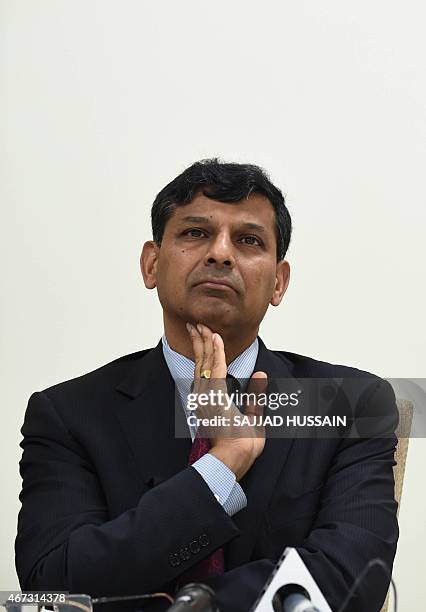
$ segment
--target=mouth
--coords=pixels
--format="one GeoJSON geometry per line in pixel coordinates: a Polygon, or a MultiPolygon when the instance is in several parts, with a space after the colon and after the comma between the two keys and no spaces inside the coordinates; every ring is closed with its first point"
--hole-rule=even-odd
{"type": "Polygon", "coordinates": [[[237,291],[232,284],[225,280],[213,279],[207,279],[205,280],[195,284],[195,286],[201,286],[207,288],[218,290],[229,291],[237,291]]]}

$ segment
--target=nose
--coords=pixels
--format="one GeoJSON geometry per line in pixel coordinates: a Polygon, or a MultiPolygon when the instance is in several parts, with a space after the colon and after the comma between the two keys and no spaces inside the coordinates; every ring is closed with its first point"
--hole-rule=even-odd
{"type": "Polygon", "coordinates": [[[233,269],[235,262],[235,257],[234,257],[232,241],[228,235],[221,233],[216,236],[209,244],[209,247],[205,256],[205,265],[210,266],[216,265],[217,267],[233,269]]]}

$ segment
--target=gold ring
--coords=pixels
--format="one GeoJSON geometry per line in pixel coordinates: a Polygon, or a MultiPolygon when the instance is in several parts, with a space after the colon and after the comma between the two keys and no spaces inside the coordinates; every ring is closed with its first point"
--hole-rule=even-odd
{"type": "Polygon", "coordinates": [[[200,377],[203,378],[210,379],[211,375],[211,369],[205,369],[200,373],[200,377]]]}

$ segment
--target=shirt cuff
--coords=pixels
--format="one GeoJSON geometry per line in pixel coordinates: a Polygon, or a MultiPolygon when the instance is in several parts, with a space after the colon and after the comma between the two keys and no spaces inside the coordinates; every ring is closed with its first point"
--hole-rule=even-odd
{"type": "Polygon", "coordinates": [[[247,505],[247,499],[233,472],[221,461],[212,455],[207,453],[191,465],[200,473],[207,485],[208,485],[217,501],[221,504],[226,512],[231,516],[237,513],[247,505]]]}

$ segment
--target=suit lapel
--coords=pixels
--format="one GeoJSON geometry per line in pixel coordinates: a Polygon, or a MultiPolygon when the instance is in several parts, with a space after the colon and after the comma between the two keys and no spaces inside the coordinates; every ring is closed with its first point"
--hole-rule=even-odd
{"type": "Polygon", "coordinates": [[[115,389],[127,396],[128,401],[119,405],[116,415],[126,436],[136,461],[139,472],[144,482],[149,486],[154,486],[176,474],[187,466],[191,445],[191,438],[175,438],[175,415],[177,420],[176,425],[180,431],[188,431],[182,407],[178,402],[175,409],[175,385],[163,356],[161,339],[157,346],[145,354],[137,363],[126,377],[115,389]]]}

